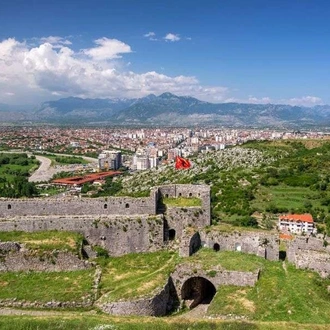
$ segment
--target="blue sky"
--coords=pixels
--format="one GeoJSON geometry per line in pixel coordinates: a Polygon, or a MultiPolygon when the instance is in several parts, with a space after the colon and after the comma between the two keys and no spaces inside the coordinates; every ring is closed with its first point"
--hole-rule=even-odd
{"type": "Polygon", "coordinates": [[[206,0],[174,0],[161,1],[153,0],[63,1],[0,0],[0,102],[15,104],[28,103],[32,104],[68,96],[93,97],[142,97],[151,93],[159,94],[168,91],[181,95],[190,95],[206,101],[219,102],[283,103],[305,105],[330,104],[330,2],[318,0],[276,0],[220,0],[216,1],[206,0]]]}

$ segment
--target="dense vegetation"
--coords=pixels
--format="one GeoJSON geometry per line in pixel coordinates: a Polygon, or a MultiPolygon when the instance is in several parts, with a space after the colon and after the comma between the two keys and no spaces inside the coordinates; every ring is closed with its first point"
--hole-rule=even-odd
{"type": "Polygon", "coordinates": [[[28,182],[28,177],[30,173],[34,169],[36,169],[39,163],[34,156],[28,157],[27,154],[21,153],[16,154],[14,153],[0,153],[0,196],[3,197],[15,198],[22,197],[32,197],[38,195],[38,192],[34,183],[28,182]]]}
{"type": "Polygon", "coordinates": [[[148,193],[151,186],[173,183],[205,183],[211,186],[211,206],[213,223],[225,222],[240,226],[261,227],[265,229],[272,228],[278,213],[292,212],[297,213],[311,213],[318,223],[321,231],[325,228],[330,232],[330,175],[328,171],[330,163],[330,143],[326,140],[281,141],[253,141],[238,147],[229,148],[222,151],[215,151],[191,157],[193,165],[192,169],[177,171],[170,165],[164,168],[138,173],[123,179],[123,190],[119,193],[139,196],[144,193],[148,193]]]}
{"type": "Polygon", "coordinates": [[[87,194],[85,193],[91,192],[91,197],[112,196],[113,196],[122,190],[122,185],[120,181],[117,181],[113,180],[113,177],[107,177],[104,184],[98,189],[92,184],[91,183],[87,183],[83,185],[81,192],[83,194],[87,194]]]}

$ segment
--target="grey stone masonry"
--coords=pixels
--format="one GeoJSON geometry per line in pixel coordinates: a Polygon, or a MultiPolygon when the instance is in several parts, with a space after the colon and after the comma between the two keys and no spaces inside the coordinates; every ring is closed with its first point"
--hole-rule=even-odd
{"type": "Polygon", "coordinates": [[[175,271],[171,275],[171,277],[177,292],[177,295],[181,301],[182,287],[186,281],[193,277],[201,277],[209,281],[213,284],[216,289],[223,285],[250,286],[254,286],[258,280],[259,274],[259,269],[254,272],[232,271],[225,270],[216,268],[208,270],[202,269],[199,265],[191,264],[181,264],[176,267],[175,271]]]}
{"type": "Polygon", "coordinates": [[[231,232],[222,232],[215,229],[209,230],[204,228],[200,233],[202,242],[202,246],[212,248],[216,250],[235,251],[240,251],[245,253],[254,254],[263,258],[274,261],[279,260],[279,236],[276,232],[276,234],[258,231],[251,231],[241,232],[237,231],[231,232]]]}
{"type": "Polygon", "coordinates": [[[319,273],[323,277],[328,277],[330,274],[330,246],[328,243],[329,238],[320,239],[320,238],[304,236],[296,236],[293,240],[287,242],[287,260],[292,263],[298,268],[307,269],[315,271],[319,273]]]}
{"type": "Polygon", "coordinates": [[[48,230],[60,230],[78,232],[84,235],[88,242],[92,245],[98,245],[108,250],[110,255],[117,256],[129,253],[138,252],[156,251],[164,247],[164,243],[163,222],[162,215],[155,215],[151,216],[147,215],[134,215],[129,216],[61,216],[49,216],[17,217],[0,221],[0,231],[23,231],[30,232],[48,230]]]}
{"type": "Polygon", "coordinates": [[[121,215],[144,214],[156,214],[157,189],[152,189],[150,197],[143,198],[117,197],[99,198],[76,198],[56,199],[52,198],[24,199],[0,199],[0,218],[3,218],[17,216],[36,216],[67,215],[112,215],[117,214],[121,215]]]}
{"type": "Polygon", "coordinates": [[[99,308],[106,313],[114,315],[132,315],[155,316],[162,316],[166,315],[169,310],[168,309],[171,304],[172,297],[170,295],[171,291],[170,288],[171,284],[169,281],[160,292],[156,293],[153,297],[143,298],[138,299],[129,301],[122,301],[106,303],[95,303],[99,308]]]}

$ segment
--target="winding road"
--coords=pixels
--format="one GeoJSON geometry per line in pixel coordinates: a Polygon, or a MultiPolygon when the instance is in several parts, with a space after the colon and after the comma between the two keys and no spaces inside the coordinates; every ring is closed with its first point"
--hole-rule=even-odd
{"type": "MultiPolygon", "coordinates": [[[[54,167],[51,166],[51,159],[48,158],[44,156],[36,155],[36,158],[41,164],[37,170],[29,177],[29,182],[41,182],[48,181],[52,178],[54,174],[64,171],[68,171],[68,172],[73,170],[72,165],[70,165],[54,167]]],[[[97,163],[97,159],[89,157],[81,157],[84,159],[89,162],[90,162],[94,165],[98,164],[97,163]]],[[[71,156],[69,155],[61,155],[64,156],[71,156]]]]}

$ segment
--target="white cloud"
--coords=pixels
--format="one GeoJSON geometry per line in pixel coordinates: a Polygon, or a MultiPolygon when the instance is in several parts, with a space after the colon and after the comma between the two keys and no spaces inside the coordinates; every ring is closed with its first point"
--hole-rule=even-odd
{"type": "Polygon", "coordinates": [[[132,51],[130,46],[116,39],[109,39],[104,37],[99,39],[95,40],[95,44],[99,46],[92,48],[88,49],[84,49],[83,52],[85,54],[93,59],[98,61],[115,59],[123,57],[119,54],[127,53],[131,53],[132,51]]]}
{"type": "Polygon", "coordinates": [[[40,42],[43,43],[49,43],[53,45],[70,45],[73,43],[68,40],[64,38],[57,36],[47,36],[49,37],[44,37],[40,38],[40,42]]]}
{"type": "Polygon", "coordinates": [[[5,95],[9,96],[13,96],[16,94],[12,92],[5,92],[5,95]]]}
{"type": "Polygon", "coordinates": [[[314,96],[304,96],[299,98],[281,99],[273,99],[269,97],[262,97],[258,98],[251,95],[246,99],[238,98],[228,98],[223,101],[227,103],[230,102],[244,103],[263,104],[282,104],[296,106],[302,106],[311,107],[315,105],[320,105],[324,104],[321,98],[314,96]]]}
{"type": "Polygon", "coordinates": [[[149,32],[143,35],[146,39],[147,38],[152,41],[157,41],[158,39],[156,37],[156,33],[151,31],[152,32],[149,32]]]}
{"type": "Polygon", "coordinates": [[[261,104],[265,104],[272,103],[272,102],[271,98],[267,97],[258,98],[253,96],[249,96],[247,102],[248,103],[261,104]]]}
{"type": "MultiPolygon", "coordinates": [[[[180,95],[190,95],[206,101],[222,101],[227,97],[228,89],[224,87],[202,87],[196,77],[178,75],[173,77],[153,71],[142,73],[137,73],[129,71],[127,63],[120,63],[121,54],[132,52],[130,46],[116,39],[101,38],[96,41],[97,47],[83,50],[82,52],[76,52],[64,45],[54,45],[48,42],[35,47],[18,41],[14,39],[6,39],[0,43],[0,90],[9,91],[16,94],[10,97],[11,103],[36,103],[61,97],[74,96],[97,98],[128,97],[142,97],[151,93],[158,94],[168,91],[180,95]]],[[[9,96],[3,93],[0,97],[0,102],[9,101],[9,96]]]]}
{"type": "Polygon", "coordinates": [[[148,38],[151,37],[155,37],[156,34],[153,32],[149,32],[147,34],[143,34],[145,35],[143,36],[148,38]]]}
{"type": "Polygon", "coordinates": [[[302,96],[304,97],[297,98],[293,98],[286,100],[282,100],[286,103],[285,104],[295,105],[306,106],[311,106],[323,104],[322,99],[318,97],[314,96],[302,96]]]}
{"type": "Polygon", "coordinates": [[[181,39],[179,35],[177,34],[168,33],[164,38],[166,41],[175,42],[180,40],[181,39]]]}

